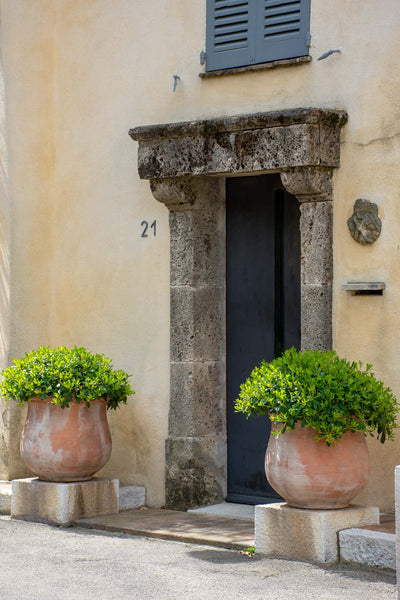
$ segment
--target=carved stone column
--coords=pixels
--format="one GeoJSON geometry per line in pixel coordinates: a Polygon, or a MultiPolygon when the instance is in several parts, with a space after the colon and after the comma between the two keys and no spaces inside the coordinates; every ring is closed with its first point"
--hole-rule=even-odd
{"type": "Polygon", "coordinates": [[[283,184],[288,191],[296,196],[300,202],[301,215],[300,220],[301,250],[301,343],[303,349],[309,348],[323,350],[332,349],[332,295],[333,257],[332,253],[333,237],[332,170],[302,167],[281,172],[281,177],[283,184]]]}
{"type": "Polygon", "coordinates": [[[179,510],[222,501],[226,494],[225,377],[225,294],[224,275],[225,253],[225,187],[223,178],[199,178],[154,179],[150,184],[154,196],[169,207],[170,235],[171,352],[169,434],[166,444],[166,505],[179,510]]]}

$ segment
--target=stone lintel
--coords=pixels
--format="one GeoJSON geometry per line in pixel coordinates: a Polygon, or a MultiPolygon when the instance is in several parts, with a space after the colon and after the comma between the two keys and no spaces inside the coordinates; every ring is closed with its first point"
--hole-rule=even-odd
{"type": "Polygon", "coordinates": [[[133,127],[128,133],[134,141],[141,141],[193,136],[200,137],[208,137],[216,133],[241,131],[304,124],[321,124],[329,126],[342,127],[347,121],[348,117],[346,112],[342,110],[311,108],[296,108],[287,110],[264,112],[203,120],[133,127]]]}
{"type": "Polygon", "coordinates": [[[116,514],[119,510],[119,479],[108,479],[94,478],[88,481],[67,483],[44,482],[35,477],[34,478],[18,479],[13,480],[12,485],[11,517],[15,519],[47,523],[59,526],[69,526],[72,522],[82,518],[87,518],[101,515],[116,514]]]}
{"type": "Polygon", "coordinates": [[[146,179],[157,179],[205,175],[244,174],[252,174],[281,171],[301,167],[326,167],[331,168],[339,166],[340,142],[340,128],[346,120],[346,114],[342,111],[310,109],[297,109],[272,113],[262,113],[226,119],[211,119],[207,121],[190,122],[134,128],[130,132],[131,137],[139,142],[138,167],[140,177],[146,179]]]}
{"type": "Polygon", "coordinates": [[[352,505],[345,509],[325,510],[309,510],[289,507],[286,503],[275,503],[277,504],[258,505],[255,509],[255,543],[257,553],[296,560],[328,564],[333,564],[339,560],[338,543],[338,532],[344,529],[379,523],[379,507],[352,505]]]}

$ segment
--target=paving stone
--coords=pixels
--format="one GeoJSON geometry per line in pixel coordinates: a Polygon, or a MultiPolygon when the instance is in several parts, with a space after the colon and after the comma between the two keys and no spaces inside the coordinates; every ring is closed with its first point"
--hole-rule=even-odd
{"type": "Polygon", "coordinates": [[[254,546],[254,530],[252,521],[199,514],[158,509],[143,509],[134,511],[124,511],[116,515],[79,520],[75,524],[83,527],[142,536],[200,544],[241,550],[246,547],[254,546]]]}

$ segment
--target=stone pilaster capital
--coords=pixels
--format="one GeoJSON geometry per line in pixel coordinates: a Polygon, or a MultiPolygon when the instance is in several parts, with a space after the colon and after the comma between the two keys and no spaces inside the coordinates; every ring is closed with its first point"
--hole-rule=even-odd
{"type": "Polygon", "coordinates": [[[195,195],[192,188],[193,188],[194,180],[190,177],[184,177],[182,178],[158,179],[152,179],[150,182],[151,191],[156,200],[166,205],[171,210],[181,207],[184,208],[193,205],[195,200],[195,195]]]}
{"type": "Polygon", "coordinates": [[[170,211],[179,211],[191,209],[209,209],[211,206],[221,202],[225,198],[224,187],[224,178],[198,177],[181,177],[158,179],[151,179],[150,185],[153,196],[160,202],[166,205],[170,211]]]}
{"type": "Polygon", "coordinates": [[[281,171],[281,179],[284,186],[288,192],[296,196],[300,202],[309,202],[332,201],[332,169],[317,167],[296,167],[281,171]]]}

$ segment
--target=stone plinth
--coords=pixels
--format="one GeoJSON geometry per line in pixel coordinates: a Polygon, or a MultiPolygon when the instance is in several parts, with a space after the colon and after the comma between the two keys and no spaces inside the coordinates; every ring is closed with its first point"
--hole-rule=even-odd
{"type": "Polygon", "coordinates": [[[101,515],[116,514],[119,510],[119,479],[93,479],[84,482],[62,483],[44,482],[36,478],[14,479],[12,485],[11,518],[46,523],[62,526],[69,526],[72,522],[82,518],[87,518],[101,515]]]}
{"type": "Polygon", "coordinates": [[[255,509],[255,543],[257,553],[282,557],[296,560],[330,564],[337,562],[339,558],[338,551],[338,531],[347,528],[379,523],[379,507],[372,507],[353,505],[345,509],[325,510],[308,510],[289,507],[286,503],[275,503],[266,505],[258,505],[255,509]]]}

